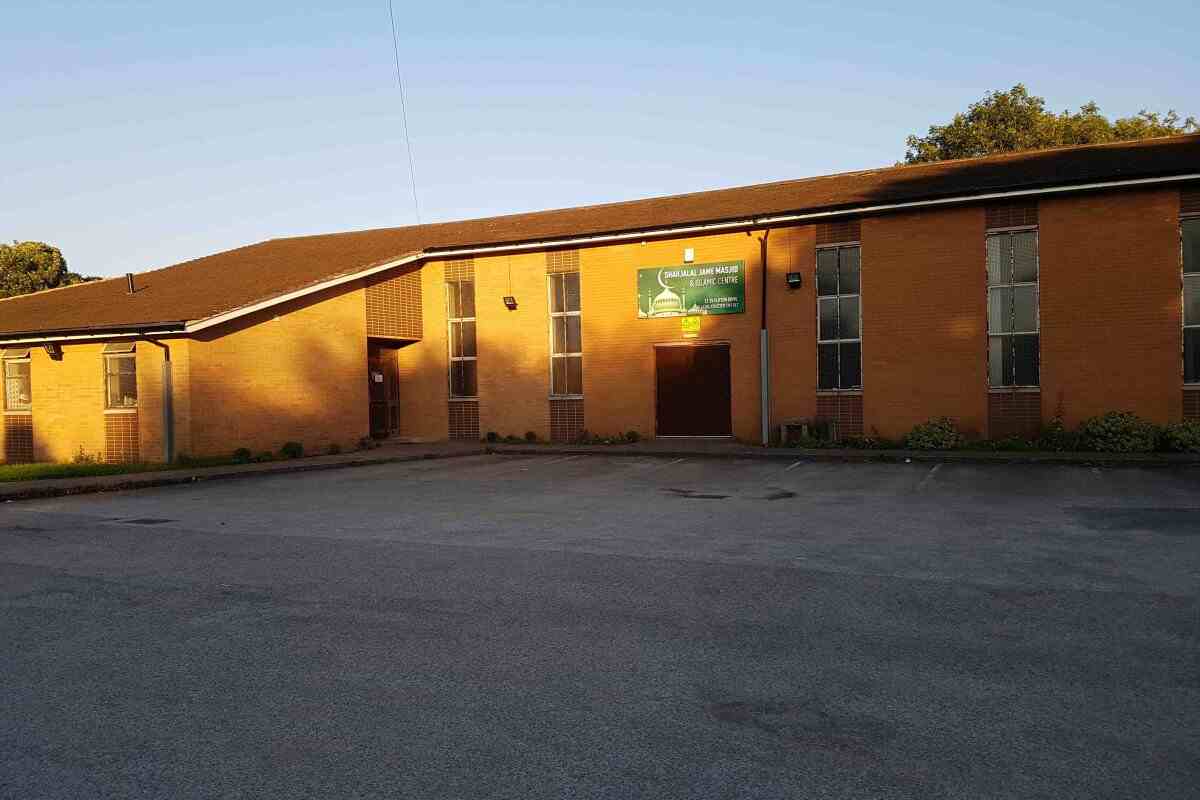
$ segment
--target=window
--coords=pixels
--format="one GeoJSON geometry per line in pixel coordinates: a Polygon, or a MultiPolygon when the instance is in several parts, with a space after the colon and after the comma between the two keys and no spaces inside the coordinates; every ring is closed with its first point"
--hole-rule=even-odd
{"type": "Polygon", "coordinates": [[[860,245],[852,245],[817,249],[818,338],[818,390],[841,390],[862,388],[861,354],[860,261],[860,245]]]}
{"type": "Polygon", "coordinates": [[[551,394],[556,395],[583,395],[582,377],[581,296],[579,272],[549,274],[551,342],[551,394]]]}
{"type": "Polygon", "coordinates": [[[1039,386],[1039,288],[1038,235],[1036,230],[1000,232],[988,235],[986,240],[988,293],[989,385],[994,388],[1019,386],[1034,387],[1039,386]]]}
{"type": "Polygon", "coordinates": [[[108,344],[104,349],[106,396],[106,407],[110,409],[129,409],[137,407],[138,395],[136,369],[136,356],[133,344],[108,344]]]}
{"type": "Polygon", "coordinates": [[[1183,271],[1184,377],[1185,383],[1200,383],[1200,217],[1183,219],[1181,226],[1183,271]]]}
{"type": "Polygon", "coordinates": [[[451,398],[477,398],[477,351],[475,307],[475,290],[473,280],[456,280],[446,282],[449,326],[450,368],[449,375],[451,398]]]}
{"type": "Polygon", "coordinates": [[[4,384],[5,410],[12,411],[27,411],[31,409],[31,370],[29,354],[29,350],[8,350],[3,355],[3,374],[4,384]]]}

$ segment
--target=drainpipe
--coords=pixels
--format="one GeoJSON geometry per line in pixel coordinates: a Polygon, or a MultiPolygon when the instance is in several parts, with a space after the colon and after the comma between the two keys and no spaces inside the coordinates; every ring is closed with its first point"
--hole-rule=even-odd
{"type": "Polygon", "coordinates": [[[769,445],[770,437],[770,382],[769,359],[769,342],[767,324],[767,295],[768,279],[767,242],[770,231],[768,227],[760,238],[761,292],[760,355],[760,403],[761,425],[761,442],[763,446],[769,445]]]}
{"type": "Polygon", "coordinates": [[[175,455],[173,401],[173,373],[170,349],[168,345],[162,342],[147,338],[147,341],[163,350],[162,379],[162,414],[163,436],[163,456],[166,463],[173,462],[175,455]]]}

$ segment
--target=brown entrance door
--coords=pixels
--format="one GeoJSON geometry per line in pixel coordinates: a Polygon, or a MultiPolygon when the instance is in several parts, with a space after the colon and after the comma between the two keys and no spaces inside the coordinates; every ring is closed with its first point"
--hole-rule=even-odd
{"type": "Polygon", "coordinates": [[[368,349],[369,415],[371,435],[376,438],[384,438],[399,431],[399,375],[395,348],[386,347],[371,343],[368,349]]]}
{"type": "Polygon", "coordinates": [[[730,352],[728,344],[656,347],[657,435],[662,436],[727,436],[732,434],[731,418],[730,352]]]}

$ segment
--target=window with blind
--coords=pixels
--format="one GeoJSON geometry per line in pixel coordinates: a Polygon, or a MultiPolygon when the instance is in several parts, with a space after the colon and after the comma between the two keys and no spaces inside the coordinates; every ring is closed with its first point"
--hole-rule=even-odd
{"type": "Polygon", "coordinates": [[[995,232],[987,236],[988,327],[989,341],[989,385],[994,388],[1015,387],[1036,387],[1040,385],[1039,346],[1039,286],[1038,235],[1036,230],[995,232]]]}
{"type": "Polygon", "coordinates": [[[477,354],[475,304],[475,289],[473,280],[446,281],[450,357],[449,364],[450,397],[455,398],[476,398],[478,394],[477,383],[477,354]]]}
{"type": "Polygon", "coordinates": [[[115,347],[110,345],[106,347],[104,358],[106,395],[106,409],[136,409],[138,404],[138,391],[136,369],[136,356],[131,345],[119,346],[115,347]]]}
{"type": "Polygon", "coordinates": [[[818,343],[818,389],[824,391],[858,389],[862,387],[861,353],[860,245],[837,246],[817,249],[818,343]]]}
{"type": "Polygon", "coordinates": [[[1181,224],[1183,274],[1184,378],[1185,383],[1200,384],[1200,216],[1184,219],[1181,224]]]}
{"type": "Polygon", "coordinates": [[[582,373],[582,347],[580,274],[576,272],[549,274],[551,361],[551,394],[557,396],[579,396],[583,394],[582,373]]]}

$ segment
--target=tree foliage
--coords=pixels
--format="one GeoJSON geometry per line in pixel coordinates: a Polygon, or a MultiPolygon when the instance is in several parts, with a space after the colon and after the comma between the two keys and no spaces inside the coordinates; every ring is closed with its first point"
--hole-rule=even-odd
{"type": "Polygon", "coordinates": [[[82,276],[68,270],[66,261],[59,249],[41,242],[26,241],[0,245],[0,299],[58,287],[71,285],[98,279],[82,276]]]}
{"type": "Polygon", "coordinates": [[[1194,117],[1183,119],[1172,109],[1164,115],[1144,110],[1134,116],[1111,121],[1101,114],[1096,102],[1085,103],[1076,113],[1066,109],[1059,114],[1046,110],[1044,98],[1031,95],[1023,84],[1017,84],[1010,91],[990,91],[981,101],[971,104],[966,112],[957,114],[949,124],[930,126],[926,137],[911,135],[907,138],[905,162],[911,164],[1071,145],[1125,141],[1176,134],[1200,132],[1200,125],[1194,117]]]}

